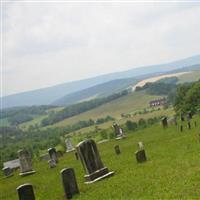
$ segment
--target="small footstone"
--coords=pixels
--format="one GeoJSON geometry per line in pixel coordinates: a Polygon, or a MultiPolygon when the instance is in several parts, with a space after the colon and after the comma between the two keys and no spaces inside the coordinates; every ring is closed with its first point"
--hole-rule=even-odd
{"type": "Polygon", "coordinates": [[[116,145],[114,148],[115,150],[115,152],[118,156],[121,152],[119,146],[120,145],[116,145]]]}
{"type": "Polygon", "coordinates": [[[35,197],[32,185],[27,183],[27,184],[20,185],[17,189],[19,200],[35,200],[35,197]]]}
{"type": "Polygon", "coordinates": [[[146,157],[145,150],[139,150],[135,152],[137,162],[141,163],[146,161],[147,160],[146,157]]]}
{"type": "Polygon", "coordinates": [[[75,194],[79,194],[79,191],[75,175],[73,168],[67,168],[69,169],[64,168],[66,169],[61,170],[61,177],[64,190],[66,198],[69,199],[71,199],[75,194]]]}

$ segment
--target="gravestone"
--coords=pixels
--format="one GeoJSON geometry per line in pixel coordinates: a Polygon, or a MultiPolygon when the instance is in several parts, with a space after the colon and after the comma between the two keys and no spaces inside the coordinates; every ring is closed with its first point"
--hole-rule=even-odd
{"type": "Polygon", "coordinates": [[[86,175],[84,176],[85,178],[86,183],[92,183],[98,181],[102,179],[110,176],[114,174],[114,172],[109,172],[108,168],[104,166],[101,160],[95,141],[91,139],[89,139],[79,143],[76,148],[80,159],[84,168],[86,175]]]}
{"type": "Polygon", "coordinates": [[[135,152],[137,162],[140,163],[145,162],[147,160],[146,157],[145,150],[143,149],[144,150],[139,150],[135,152]]]}
{"type": "Polygon", "coordinates": [[[184,114],[182,113],[180,115],[182,123],[184,120],[185,122],[184,114]]]}
{"type": "Polygon", "coordinates": [[[167,128],[168,126],[168,124],[167,117],[164,117],[161,119],[163,128],[167,128]]]}
{"type": "Polygon", "coordinates": [[[32,168],[32,162],[30,153],[26,150],[19,150],[18,153],[20,164],[20,174],[18,174],[22,176],[29,175],[35,173],[35,172],[32,168]]]}
{"type": "Polygon", "coordinates": [[[114,123],[113,126],[115,132],[116,138],[117,139],[121,139],[125,137],[123,130],[117,123],[114,123]]]}
{"type": "Polygon", "coordinates": [[[55,161],[55,163],[58,163],[57,153],[55,148],[49,148],[48,150],[50,158],[50,159],[55,161]]]}
{"type": "Polygon", "coordinates": [[[13,176],[13,170],[12,169],[8,167],[4,167],[2,170],[6,178],[7,177],[13,176]]]}
{"type": "Polygon", "coordinates": [[[79,194],[79,191],[75,175],[73,168],[67,168],[69,169],[64,168],[66,169],[61,170],[61,177],[64,190],[66,198],[69,199],[71,199],[75,194],[79,194]]]}
{"type": "Polygon", "coordinates": [[[115,152],[118,156],[121,152],[119,146],[120,145],[116,145],[114,148],[115,150],[115,152]]]}
{"type": "Polygon", "coordinates": [[[191,129],[191,124],[189,120],[188,123],[188,129],[191,129]]]}
{"type": "Polygon", "coordinates": [[[192,112],[190,110],[187,114],[187,119],[190,120],[192,119],[192,112]]]}
{"type": "Polygon", "coordinates": [[[27,183],[28,184],[19,185],[21,186],[17,187],[17,189],[19,200],[35,200],[35,196],[34,194],[33,187],[32,185],[27,183]]]}
{"type": "Polygon", "coordinates": [[[144,146],[142,142],[140,142],[142,141],[138,142],[138,148],[139,150],[143,150],[144,148],[144,146]]]}
{"type": "Polygon", "coordinates": [[[66,152],[70,152],[75,150],[75,148],[73,146],[70,138],[67,138],[65,142],[66,142],[66,152]]]}
{"type": "Polygon", "coordinates": [[[183,125],[180,126],[180,131],[183,132],[183,125]]]}
{"type": "Polygon", "coordinates": [[[53,168],[56,167],[56,163],[55,160],[50,160],[48,161],[49,167],[49,168],[53,168]]]}
{"type": "Polygon", "coordinates": [[[78,153],[76,151],[75,154],[76,160],[79,160],[78,153]]]}

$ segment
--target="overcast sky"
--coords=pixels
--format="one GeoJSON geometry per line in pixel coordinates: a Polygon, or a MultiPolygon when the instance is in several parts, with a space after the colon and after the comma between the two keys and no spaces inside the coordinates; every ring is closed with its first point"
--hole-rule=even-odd
{"type": "Polygon", "coordinates": [[[141,66],[164,63],[199,54],[200,52],[200,3],[110,3],[56,3],[20,2],[12,1],[3,5],[3,66],[3,95],[11,94],[34,89],[50,86],[61,83],[85,78],[107,73],[125,70],[141,66]]]}

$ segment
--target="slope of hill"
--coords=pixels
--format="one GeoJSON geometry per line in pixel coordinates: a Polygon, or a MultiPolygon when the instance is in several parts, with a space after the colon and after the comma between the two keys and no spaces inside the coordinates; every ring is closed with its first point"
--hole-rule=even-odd
{"type": "MultiPolygon", "coordinates": [[[[198,127],[193,127],[189,131],[184,123],[184,132],[180,133],[176,126],[171,126],[164,130],[159,124],[151,127],[127,134],[127,138],[123,140],[110,140],[109,142],[98,145],[101,158],[105,166],[111,171],[115,172],[114,176],[93,184],[84,184],[84,171],[80,162],[75,159],[74,153],[67,153],[59,159],[59,162],[56,168],[49,169],[47,161],[39,162],[33,162],[33,168],[37,173],[23,178],[19,176],[19,171],[14,172],[14,176],[9,178],[3,178],[1,171],[0,176],[1,199],[10,200],[18,200],[16,189],[20,184],[29,183],[33,184],[36,199],[47,200],[64,199],[64,193],[60,177],[60,171],[67,166],[74,168],[78,185],[81,193],[73,198],[82,200],[86,199],[88,200],[93,199],[97,200],[108,199],[193,199],[199,199],[200,193],[199,183],[200,175],[199,171],[200,161],[199,157],[200,147],[197,135],[198,131],[198,127]],[[141,164],[137,164],[134,153],[137,149],[137,143],[141,140],[144,144],[147,157],[147,162],[141,164]],[[119,145],[121,150],[121,155],[115,155],[114,148],[115,145],[119,145]]],[[[196,117],[197,124],[200,124],[199,117],[196,117]]],[[[191,122],[193,126],[194,118],[191,122]]]]}
{"type": "Polygon", "coordinates": [[[159,73],[167,72],[171,70],[179,69],[186,66],[198,64],[200,63],[200,55],[199,55],[173,62],[165,64],[151,66],[145,67],[136,68],[126,71],[109,74],[99,76],[78,81],[70,82],[46,88],[36,90],[17,94],[11,95],[1,98],[4,107],[8,107],[34,105],[44,105],[50,104],[55,101],[64,96],[74,92],[80,91],[87,88],[100,84],[113,80],[119,79],[123,79],[128,78],[140,76],[148,74],[159,73]]]}

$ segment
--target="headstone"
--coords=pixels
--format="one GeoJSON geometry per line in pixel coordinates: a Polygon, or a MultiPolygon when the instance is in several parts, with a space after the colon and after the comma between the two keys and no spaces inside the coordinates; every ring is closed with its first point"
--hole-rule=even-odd
{"type": "Polygon", "coordinates": [[[184,115],[182,112],[180,115],[182,123],[184,120],[185,122],[184,115]]]}
{"type": "Polygon", "coordinates": [[[142,142],[140,142],[142,141],[138,142],[138,148],[139,150],[143,150],[144,148],[144,146],[142,142]]]}
{"type": "Polygon", "coordinates": [[[117,123],[114,123],[113,126],[115,132],[116,138],[117,139],[121,139],[125,137],[123,130],[117,123]]]}
{"type": "Polygon", "coordinates": [[[56,167],[56,163],[55,160],[50,160],[48,161],[49,167],[49,168],[53,168],[56,167]]]}
{"type": "Polygon", "coordinates": [[[187,118],[188,120],[192,119],[192,112],[190,110],[187,114],[187,118]]]}
{"type": "Polygon", "coordinates": [[[93,139],[89,139],[79,143],[76,148],[80,159],[84,168],[86,175],[84,176],[85,178],[86,183],[92,183],[102,179],[110,176],[114,174],[114,172],[109,172],[108,168],[104,166],[101,160],[96,144],[93,139]]]}
{"type": "Polygon", "coordinates": [[[35,197],[32,185],[27,183],[28,184],[19,185],[21,186],[17,187],[17,189],[19,200],[35,200],[35,197]]]}
{"type": "Polygon", "coordinates": [[[76,151],[75,154],[76,160],[79,160],[78,153],[76,151]]]}
{"type": "Polygon", "coordinates": [[[55,161],[55,163],[58,163],[57,153],[55,148],[49,148],[48,150],[50,158],[50,159],[55,161]]]}
{"type": "Polygon", "coordinates": [[[191,124],[189,120],[188,123],[188,129],[191,129],[191,124]]]}
{"type": "Polygon", "coordinates": [[[67,138],[65,142],[66,142],[66,152],[70,152],[75,150],[73,146],[70,138],[67,138]]]}
{"type": "Polygon", "coordinates": [[[146,157],[145,150],[143,149],[144,150],[139,150],[135,152],[137,162],[140,163],[145,162],[147,160],[146,157]]]}
{"type": "Polygon", "coordinates": [[[180,126],[180,131],[183,132],[183,125],[180,126]]]}
{"type": "Polygon", "coordinates": [[[163,117],[162,120],[162,124],[163,128],[167,128],[168,126],[168,124],[167,117],[163,117]]]}
{"type": "Polygon", "coordinates": [[[8,167],[4,167],[2,170],[6,178],[7,177],[13,176],[13,170],[12,169],[8,167]]]}
{"type": "Polygon", "coordinates": [[[32,162],[30,153],[26,150],[19,150],[18,153],[20,164],[20,175],[22,176],[29,175],[35,173],[35,171],[33,171],[32,166],[32,162]]]}
{"type": "Polygon", "coordinates": [[[67,168],[69,169],[64,168],[66,169],[61,170],[61,177],[64,190],[66,198],[69,199],[71,199],[75,194],[79,194],[79,191],[75,175],[73,168],[67,168]]]}
{"type": "Polygon", "coordinates": [[[116,145],[114,148],[115,150],[115,152],[118,156],[121,152],[119,146],[120,145],[116,145]]]}

